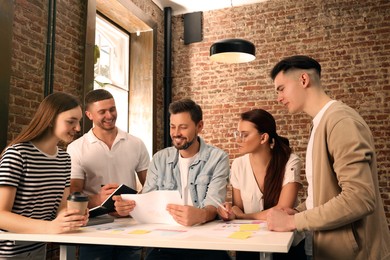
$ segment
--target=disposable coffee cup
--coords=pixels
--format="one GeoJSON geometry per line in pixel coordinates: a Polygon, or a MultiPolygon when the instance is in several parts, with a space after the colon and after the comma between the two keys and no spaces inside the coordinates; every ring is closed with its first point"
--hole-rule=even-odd
{"type": "Polygon", "coordinates": [[[79,192],[75,192],[71,194],[70,194],[67,199],[67,208],[70,209],[75,209],[79,210],[79,213],[77,214],[84,215],[88,205],[88,196],[79,192]]]}

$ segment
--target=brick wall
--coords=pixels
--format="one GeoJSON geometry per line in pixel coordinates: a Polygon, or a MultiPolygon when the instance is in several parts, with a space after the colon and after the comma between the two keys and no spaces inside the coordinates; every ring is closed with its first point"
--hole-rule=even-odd
{"type": "Polygon", "coordinates": [[[13,139],[20,131],[24,125],[28,124],[29,120],[34,113],[37,106],[42,98],[43,92],[44,66],[46,25],[47,17],[46,15],[47,11],[46,6],[33,4],[28,1],[20,1],[15,7],[13,31],[12,75],[10,82],[11,86],[10,90],[9,123],[8,140],[13,139]]]}
{"type": "MultiPolygon", "coordinates": [[[[48,13],[48,6],[47,1],[20,0],[15,2],[14,11],[12,67],[12,73],[10,83],[10,87],[8,139],[9,141],[13,139],[29,121],[43,97],[44,93],[45,68],[47,35],[48,13]]],[[[86,5],[77,0],[62,0],[57,2],[55,56],[53,91],[64,91],[79,96],[81,92],[83,80],[83,76],[85,25],[84,17],[86,5]]]]}
{"type": "Polygon", "coordinates": [[[203,12],[203,41],[187,45],[183,44],[183,24],[182,15],[174,18],[174,60],[173,67],[174,99],[190,97],[197,101],[204,109],[205,127],[202,136],[208,141],[229,153],[231,159],[238,156],[232,133],[236,128],[240,113],[255,107],[263,108],[272,113],[277,121],[279,134],[288,137],[295,152],[304,159],[308,135],[310,118],[303,114],[289,115],[285,109],[277,103],[273,84],[268,75],[273,66],[283,57],[298,54],[309,55],[319,60],[323,68],[323,84],[331,97],[343,101],[358,111],[368,123],[374,135],[378,158],[380,190],[389,224],[390,220],[390,112],[389,104],[390,96],[389,72],[390,68],[390,2],[378,0],[357,1],[343,0],[319,1],[291,0],[278,0],[251,5],[203,12]],[[252,41],[256,47],[256,60],[246,64],[220,64],[209,61],[209,48],[213,42],[226,38],[242,38],[252,41]]]}

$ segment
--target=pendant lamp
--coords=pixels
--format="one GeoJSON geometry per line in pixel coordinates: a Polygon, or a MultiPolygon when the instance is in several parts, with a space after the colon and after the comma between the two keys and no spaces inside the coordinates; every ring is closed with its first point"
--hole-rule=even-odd
{"type": "Polygon", "coordinates": [[[227,39],[216,42],[210,46],[210,60],[223,63],[240,63],[249,62],[255,60],[255,48],[254,44],[246,40],[240,39],[227,39]]]}

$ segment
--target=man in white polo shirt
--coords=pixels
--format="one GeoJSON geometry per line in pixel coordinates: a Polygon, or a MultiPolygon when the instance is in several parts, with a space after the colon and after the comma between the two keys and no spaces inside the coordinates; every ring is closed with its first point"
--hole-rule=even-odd
{"type": "MultiPolygon", "coordinates": [[[[72,161],[71,180],[71,192],[83,192],[89,196],[89,209],[100,205],[120,184],[124,184],[136,190],[137,186],[136,174],[142,186],[145,183],[147,169],[150,161],[148,152],[142,140],[123,131],[116,127],[117,112],[114,99],[111,93],[103,89],[98,89],[90,92],[85,96],[86,116],[93,121],[94,127],[87,133],[70,144],[67,149],[72,161]]],[[[80,246],[79,259],[119,259],[140,259],[141,248],[129,247],[101,246],[92,246],[80,246]]]]}

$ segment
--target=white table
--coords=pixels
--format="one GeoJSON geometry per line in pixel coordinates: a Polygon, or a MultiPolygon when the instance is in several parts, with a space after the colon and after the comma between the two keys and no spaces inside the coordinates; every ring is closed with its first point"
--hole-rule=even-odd
{"type": "Polygon", "coordinates": [[[121,218],[112,223],[86,227],[77,232],[62,234],[18,234],[6,232],[0,232],[0,240],[35,241],[60,243],[60,257],[62,260],[70,258],[67,248],[70,244],[86,244],[107,245],[130,246],[171,248],[196,249],[240,251],[275,252],[288,252],[294,237],[293,232],[272,232],[265,229],[264,224],[259,230],[254,232],[249,238],[243,239],[237,239],[227,237],[232,234],[239,224],[235,224],[224,226],[222,221],[216,221],[193,227],[173,226],[161,224],[137,224],[133,219],[127,218],[121,218]],[[133,234],[136,231],[146,234],[133,234]]]}

